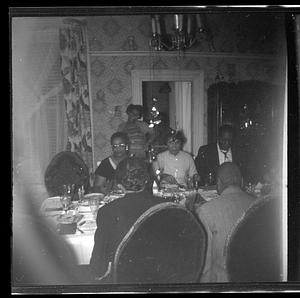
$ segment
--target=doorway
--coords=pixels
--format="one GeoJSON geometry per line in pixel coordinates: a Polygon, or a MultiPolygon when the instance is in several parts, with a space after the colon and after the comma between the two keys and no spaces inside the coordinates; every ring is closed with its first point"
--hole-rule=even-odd
{"type": "MultiPolygon", "coordinates": [[[[206,134],[204,130],[204,109],[205,105],[204,100],[204,76],[203,71],[165,70],[155,70],[155,74],[153,74],[153,70],[147,69],[145,70],[132,70],[132,85],[133,103],[143,105],[143,94],[154,92],[155,85],[161,87],[166,83],[168,84],[171,90],[168,96],[168,100],[162,104],[164,110],[168,111],[170,128],[171,127],[178,130],[181,129],[184,131],[187,141],[183,149],[193,155],[196,155],[200,145],[206,144],[206,134]],[[144,86],[153,90],[143,90],[144,86]]],[[[145,108],[149,109],[149,103],[145,103],[145,108]]],[[[155,92],[159,93],[159,89],[155,92]]]]}
{"type": "Polygon", "coordinates": [[[153,106],[159,111],[160,115],[168,127],[177,130],[182,130],[186,138],[186,141],[183,147],[183,150],[190,153],[192,152],[191,142],[192,136],[191,101],[191,82],[179,82],[175,81],[171,82],[163,81],[144,81],[142,83],[143,109],[145,117],[145,121],[149,123],[151,116],[151,110],[153,106]]]}
{"type": "Polygon", "coordinates": [[[174,82],[160,81],[142,81],[142,99],[144,119],[148,124],[151,118],[150,116],[151,110],[153,106],[155,99],[155,106],[160,113],[161,114],[165,115],[165,121],[167,125],[173,129],[176,129],[175,124],[175,117],[172,117],[170,109],[173,105],[174,100],[173,95],[174,97],[174,82]]]}

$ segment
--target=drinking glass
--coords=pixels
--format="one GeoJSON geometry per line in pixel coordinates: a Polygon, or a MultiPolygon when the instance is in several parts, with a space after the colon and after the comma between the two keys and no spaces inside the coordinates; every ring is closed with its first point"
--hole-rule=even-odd
{"type": "Polygon", "coordinates": [[[96,197],[93,197],[89,199],[89,206],[93,215],[94,219],[96,219],[98,208],[99,210],[100,202],[100,198],[96,197]]]}
{"type": "Polygon", "coordinates": [[[193,188],[197,191],[199,188],[199,181],[198,180],[194,180],[193,183],[193,188]]]}
{"type": "Polygon", "coordinates": [[[60,197],[61,205],[62,203],[64,213],[66,214],[70,205],[71,201],[71,197],[66,194],[64,194],[64,195],[60,197]]]}
{"type": "Polygon", "coordinates": [[[193,178],[189,176],[188,176],[186,180],[187,180],[187,188],[188,190],[192,190],[194,187],[193,182],[193,178]]]}
{"type": "Polygon", "coordinates": [[[253,194],[255,189],[255,187],[254,183],[250,182],[248,182],[245,187],[246,192],[250,194],[253,194]]]}
{"type": "Polygon", "coordinates": [[[82,185],[78,190],[78,201],[80,205],[82,203],[84,199],[84,195],[85,191],[84,190],[84,186],[82,185]]]}
{"type": "Polygon", "coordinates": [[[67,185],[63,185],[63,194],[66,195],[70,196],[72,201],[75,193],[75,184],[65,184],[67,185]]]}

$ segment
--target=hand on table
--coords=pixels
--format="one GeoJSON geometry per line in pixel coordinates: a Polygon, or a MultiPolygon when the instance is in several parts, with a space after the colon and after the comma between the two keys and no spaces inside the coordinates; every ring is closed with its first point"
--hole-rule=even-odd
{"type": "Polygon", "coordinates": [[[116,191],[120,190],[125,193],[126,193],[126,190],[124,186],[120,184],[118,184],[114,186],[112,190],[114,191],[115,189],[116,191]]]}
{"type": "Polygon", "coordinates": [[[161,173],[161,181],[164,182],[171,184],[177,184],[177,181],[174,176],[171,176],[173,175],[163,173],[162,175],[161,173]]]}
{"type": "Polygon", "coordinates": [[[161,183],[161,185],[166,184],[174,184],[178,185],[178,183],[174,176],[167,174],[162,174],[161,177],[160,185],[161,183]]]}
{"type": "Polygon", "coordinates": [[[196,194],[188,196],[185,202],[185,207],[192,212],[195,212],[197,208],[201,205],[207,201],[198,193],[196,193],[196,194]]]}

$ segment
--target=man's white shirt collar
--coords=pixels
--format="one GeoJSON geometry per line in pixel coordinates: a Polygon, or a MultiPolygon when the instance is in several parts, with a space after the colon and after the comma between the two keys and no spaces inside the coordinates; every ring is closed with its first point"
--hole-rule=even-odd
{"type": "MultiPolygon", "coordinates": [[[[223,152],[221,150],[218,143],[217,142],[217,146],[219,161],[219,165],[220,165],[225,162],[225,156],[223,152]]],[[[227,152],[227,156],[226,161],[228,162],[232,162],[232,155],[231,148],[229,148],[229,150],[227,152]]]]}

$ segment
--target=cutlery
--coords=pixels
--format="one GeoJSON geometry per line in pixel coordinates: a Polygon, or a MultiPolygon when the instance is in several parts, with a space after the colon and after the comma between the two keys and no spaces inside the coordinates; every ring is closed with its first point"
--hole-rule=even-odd
{"type": "Polygon", "coordinates": [[[77,230],[82,233],[84,233],[84,231],[83,231],[77,227],[77,230]]]}

